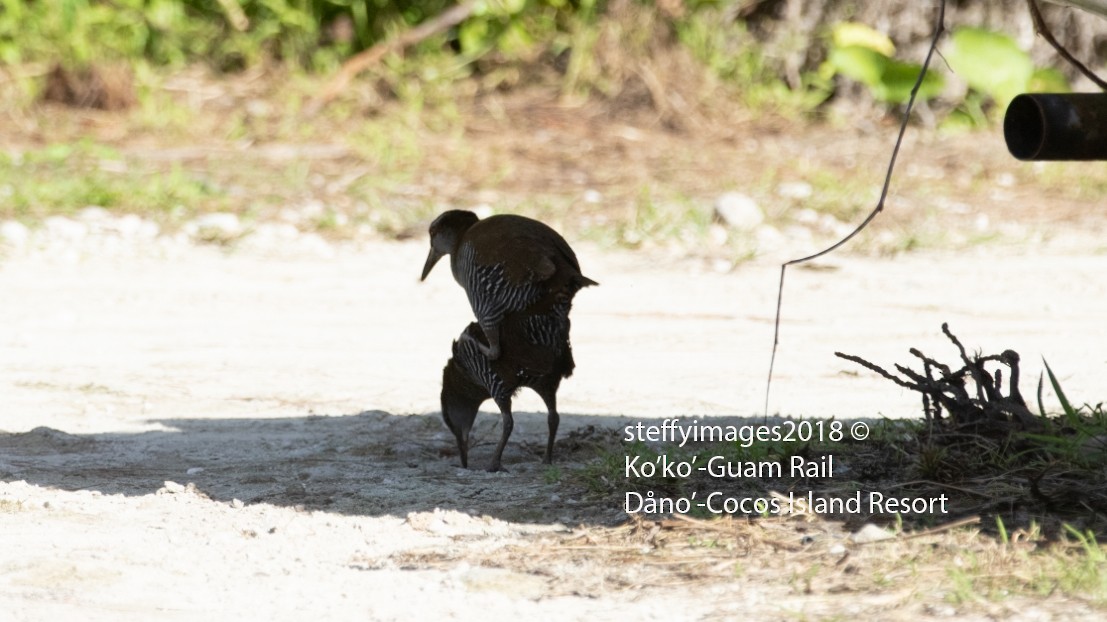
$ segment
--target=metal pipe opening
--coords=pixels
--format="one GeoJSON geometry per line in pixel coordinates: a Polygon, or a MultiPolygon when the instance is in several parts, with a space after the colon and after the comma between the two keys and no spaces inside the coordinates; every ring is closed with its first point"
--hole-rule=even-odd
{"type": "Polygon", "coordinates": [[[1099,93],[1019,94],[1009,104],[1004,121],[1004,136],[1010,153],[1019,160],[1107,160],[1107,94],[1099,93]]]}

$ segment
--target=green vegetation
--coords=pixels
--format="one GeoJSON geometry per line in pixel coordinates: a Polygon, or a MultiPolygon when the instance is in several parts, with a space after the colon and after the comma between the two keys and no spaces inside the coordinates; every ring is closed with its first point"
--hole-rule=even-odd
{"type": "Polygon", "coordinates": [[[819,72],[807,71],[800,76],[801,83],[793,89],[782,79],[779,69],[770,59],[762,44],[750,33],[747,25],[740,21],[727,22],[719,10],[705,9],[693,13],[675,26],[679,40],[713,77],[722,84],[738,87],[733,94],[745,107],[755,111],[776,113],[788,117],[809,115],[831,95],[832,87],[827,76],[819,72]]]}
{"type": "MultiPolygon", "coordinates": [[[[764,497],[773,493],[813,487],[820,495],[843,496],[862,490],[893,496],[909,492],[915,496],[949,495],[952,517],[989,507],[993,527],[984,526],[1002,542],[1009,542],[1012,530],[1031,530],[1057,540],[1073,536],[1102,555],[1093,538],[1107,534],[1107,523],[1097,509],[1107,502],[1107,474],[1101,469],[1107,457],[1107,413],[1102,405],[1073,407],[1049,365],[1045,370],[1063,411],[1058,415],[1048,414],[1039,390],[1041,432],[1029,433],[1001,429],[976,433],[943,419],[929,421],[883,420],[869,423],[870,432],[862,443],[849,438],[847,426],[835,420],[789,420],[772,423],[778,432],[795,436],[731,442],[691,443],[681,448],[673,443],[617,442],[614,434],[600,442],[595,457],[580,471],[565,475],[592,495],[605,497],[625,491],[653,491],[659,496],[684,497],[722,490],[726,495],[764,497]],[[796,456],[815,464],[824,456],[834,456],[835,475],[789,477],[787,463],[796,456]],[[782,463],[782,477],[756,477],[743,468],[766,463],[782,463]],[[716,464],[735,464],[743,476],[710,474],[712,458],[716,464]],[[1018,512],[1003,509],[1019,498],[1018,512]],[[843,432],[835,439],[832,430],[843,432]]],[[[896,532],[907,522],[914,527],[927,526],[934,516],[896,515],[896,532]]],[[[878,522],[888,517],[873,516],[878,522]]]]}
{"type": "Polygon", "coordinates": [[[970,89],[961,104],[951,115],[948,121],[951,125],[985,125],[988,121],[984,105],[990,101],[995,111],[1002,111],[1015,96],[1023,92],[1069,92],[1068,80],[1062,74],[1053,68],[1035,68],[1027,53],[1019,48],[1010,36],[975,28],[960,28],[953,33],[945,54],[950,67],[969,85],[970,89]]]}
{"type": "MultiPolygon", "coordinates": [[[[922,69],[921,64],[905,62],[894,58],[895,46],[889,37],[863,24],[845,22],[832,27],[827,61],[820,70],[823,76],[828,79],[838,74],[866,85],[874,98],[880,101],[899,104],[906,103],[922,69]]],[[[918,97],[924,101],[936,97],[944,87],[944,79],[932,69],[923,80],[918,97]]]]}
{"type": "MultiPolygon", "coordinates": [[[[971,27],[955,28],[941,51],[954,75],[968,84],[968,89],[960,99],[953,99],[954,108],[946,122],[951,126],[982,126],[990,123],[986,108],[1002,112],[1013,97],[1021,92],[1065,92],[1069,90],[1068,81],[1062,73],[1052,68],[1036,68],[1027,53],[1008,35],[971,27]]],[[[889,37],[863,24],[844,22],[832,27],[827,60],[819,71],[827,79],[839,74],[867,86],[875,100],[896,104],[907,102],[922,65],[895,59],[895,46],[889,37]]],[[[946,93],[945,71],[939,66],[932,66],[920,87],[918,98],[923,101],[935,99],[946,93]]]]}
{"type": "Polygon", "coordinates": [[[13,154],[0,153],[0,190],[5,200],[0,203],[0,217],[32,221],[51,214],[69,214],[89,205],[124,211],[170,216],[177,211],[204,206],[214,209],[219,208],[221,192],[177,166],[164,171],[144,169],[140,161],[126,158],[110,147],[85,140],[70,144],[54,144],[41,149],[13,154]]]}
{"type": "MultiPolygon", "coordinates": [[[[747,108],[795,114],[814,111],[836,91],[835,76],[865,85],[876,100],[894,104],[905,101],[920,65],[898,58],[890,36],[858,22],[840,22],[825,29],[821,40],[808,42],[820,60],[789,80],[783,79],[780,63],[725,3],[704,1],[679,4],[645,2],[609,3],[598,0],[478,0],[467,18],[447,33],[418,42],[411,53],[386,59],[387,74],[418,76],[419,80],[394,80],[391,85],[402,98],[414,94],[399,92],[413,84],[474,78],[486,89],[511,87],[539,68],[556,66],[564,92],[591,92],[609,96],[620,92],[623,82],[641,73],[640,59],[668,51],[676,41],[717,81],[735,88],[732,92],[747,108]]],[[[348,0],[63,0],[0,0],[0,60],[7,65],[58,64],[71,70],[109,62],[174,69],[200,62],[222,73],[275,64],[295,70],[328,72],[349,56],[437,16],[455,3],[446,0],[359,2],[348,0]]],[[[963,26],[953,32],[943,50],[951,68],[971,86],[961,113],[973,119],[985,97],[1001,106],[1020,90],[1065,87],[1065,78],[1055,70],[1036,68],[1008,35],[963,26]]],[[[923,83],[921,98],[932,99],[946,91],[940,66],[923,83]]]]}
{"type": "MultiPolygon", "coordinates": [[[[961,428],[941,429],[937,422],[883,420],[871,423],[871,433],[865,442],[776,442],[695,444],[681,448],[669,443],[621,442],[621,434],[611,434],[593,444],[595,455],[582,468],[565,473],[562,482],[578,489],[585,502],[636,503],[642,500],[702,499],[713,491],[733,499],[768,499],[812,488],[818,496],[848,496],[858,491],[879,492],[888,496],[949,497],[949,515],[812,516],[801,508],[800,516],[749,512],[724,517],[692,504],[684,520],[666,520],[648,511],[630,516],[637,534],[659,539],[648,555],[659,556],[665,551],[678,560],[686,549],[712,558],[716,569],[737,550],[749,555],[763,546],[777,554],[794,549],[805,562],[791,566],[794,580],[803,585],[820,573],[825,536],[836,532],[844,543],[862,520],[884,526],[887,539],[864,546],[845,544],[840,564],[848,558],[856,581],[867,582],[874,592],[893,588],[905,574],[936,581],[935,590],[954,606],[972,606],[1017,598],[1063,594],[1095,607],[1107,606],[1107,549],[1101,543],[1107,530],[1102,511],[1107,497],[1107,474],[1102,470],[1107,450],[1107,415],[1101,405],[1074,407],[1047,364],[1047,376],[1061,407],[1060,415],[1049,415],[1040,396],[1041,419],[1048,433],[999,435],[976,434],[961,428]],[[716,455],[733,462],[787,461],[791,455],[811,460],[830,454],[841,469],[831,478],[708,477],[692,468],[688,477],[674,477],[679,462],[701,465],[716,455]],[[806,525],[800,532],[820,534],[809,547],[781,548],[779,542],[794,542],[796,524],[806,525]],[[841,535],[842,519],[848,519],[847,533],[841,535]],[[673,530],[673,536],[657,535],[658,530],[673,530]]],[[[831,426],[833,420],[807,422],[831,426]]]]}
{"type": "MultiPolygon", "coordinates": [[[[1040,434],[1026,434],[1027,438],[1037,442],[1045,452],[1048,460],[1063,465],[1067,468],[1075,468],[1083,470],[1094,470],[1107,461],[1107,413],[1102,402],[1094,406],[1086,404],[1080,407],[1074,407],[1068,399],[1052,369],[1043,361],[1050,385],[1061,404],[1062,412],[1057,423],[1066,433],[1040,434]]],[[[1038,402],[1042,418],[1046,417],[1046,409],[1043,402],[1041,386],[1039,387],[1038,402]]]]}
{"type": "Polygon", "coordinates": [[[664,520],[665,516],[633,514],[628,526],[592,535],[592,542],[640,542],[645,535],[652,545],[643,549],[643,564],[651,559],[690,564],[691,550],[706,568],[717,570],[736,555],[751,556],[770,551],[802,587],[825,570],[825,548],[842,541],[853,590],[893,591],[906,575],[933,586],[925,598],[938,594],[957,607],[1006,602],[1014,598],[1065,595],[1098,608],[1107,605],[1107,549],[1101,544],[1107,525],[1093,508],[1102,506],[1105,488],[1102,457],[1094,466],[1072,452],[1051,450],[1050,446],[1087,445],[1071,437],[1070,424],[1095,437],[1107,433],[1102,407],[1074,409],[1059,390],[1064,426],[1030,452],[1015,439],[1006,443],[959,431],[941,435],[921,421],[874,421],[865,443],[755,443],[745,449],[741,443],[679,448],[669,444],[621,443],[621,435],[610,434],[591,444],[595,454],[582,468],[564,473],[561,483],[576,488],[584,503],[622,503],[627,492],[654,500],[722,492],[725,498],[765,498],[813,488],[821,495],[848,495],[858,490],[924,497],[944,493],[949,496],[951,514],[940,516],[901,514],[869,517],[865,522],[883,525],[887,539],[861,546],[848,540],[863,517],[751,514],[728,517],[693,506],[684,520],[664,520]],[[847,467],[832,478],[781,479],[676,477],[657,471],[647,478],[626,473],[629,460],[641,474],[645,463],[658,465],[723,456],[728,460],[777,461],[796,454],[811,459],[831,453],[836,465],[847,467]],[[799,534],[817,534],[801,546],[799,534]],[[946,529],[951,523],[968,524],[967,528],[946,529]],[[1081,490],[1074,496],[1064,491],[1081,490]]]}
{"type": "MultiPolygon", "coordinates": [[[[918,70],[898,54],[890,36],[855,22],[831,24],[787,48],[805,50],[801,64],[790,66],[767,36],[778,16],[735,13],[732,3],[575,0],[482,0],[460,25],[382,58],[314,117],[303,113],[344,59],[439,15],[456,2],[313,0],[0,0],[0,96],[10,112],[0,165],[0,217],[32,222],[92,205],[149,217],[171,226],[197,214],[220,210],[259,220],[307,204],[321,206],[294,224],[336,238],[367,230],[401,238],[445,204],[489,207],[550,218],[603,245],[682,247],[735,264],[774,247],[794,227],[806,228],[815,246],[873,206],[881,161],[812,157],[791,145],[758,149],[747,137],[776,132],[784,123],[804,123],[805,133],[843,125],[838,102],[859,96],[894,114],[918,70]],[[39,105],[55,78],[55,66],[84,81],[120,72],[132,106],[99,115],[80,94],[49,98],[72,107],[39,105]],[[764,212],[768,236],[721,226],[711,204],[725,190],[746,193],[764,212]],[[285,145],[294,157],[267,157],[259,147],[285,145]],[[316,159],[310,146],[326,144],[343,153],[316,159]],[[595,124],[585,135],[558,134],[567,125],[595,124]],[[800,183],[807,191],[784,195],[779,188],[800,183]],[[643,157],[623,167],[625,155],[643,157]]],[[[947,39],[942,51],[970,88],[952,93],[953,75],[939,62],[922,90],[938,123],[976,127],[993,121],[1004,97],[1025,82],[1029,58],[1004,35],[960,28],[947,39]],[[1012,66],[1009,79],[987,81],[971,59],[985,52],[989,63],[1012,66]]],[[[945,175],[941,186],[902,170],[895,189],[919,202],[911,221],[857,238],[860,245],[881,252],[972,244],[997,238],[994,230],[950,225],[940,205],[972,200],[995,189],[989,170],[974,170],[964,177],[945,175]]],[[[1041,185],[1062,197],[1086,202],[1107,196],[1107,186],[1092,171],[1049,166],[1020,169],[1016,181],[1041,185]]],[[[1025,87],[1037,88],[1058,76],[1032,67],[1025,87]]]]}

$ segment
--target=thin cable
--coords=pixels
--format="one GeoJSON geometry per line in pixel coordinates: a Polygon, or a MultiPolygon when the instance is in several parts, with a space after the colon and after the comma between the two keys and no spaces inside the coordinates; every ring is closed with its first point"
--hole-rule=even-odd
{"type": "Polygon", "coordinates": [[[885,201],[889,191],[893,171],[916,98],[927,72],[940,38],[945,31],[945,17],[946,1],[941,0],[931,43],[916,81],[911,91],[887,170],[882,189],[877,205],[853,231],[829,247],[808,256],[788,261],[781,265],[781,269],[775,318],[773,342],[765,394],[765,417],[768,417],[771,385],[776,353],[778,347],[784,282],[787,267],[813,260],[834,251],[849,241],[865,228],[884,208],[885,201]]]}

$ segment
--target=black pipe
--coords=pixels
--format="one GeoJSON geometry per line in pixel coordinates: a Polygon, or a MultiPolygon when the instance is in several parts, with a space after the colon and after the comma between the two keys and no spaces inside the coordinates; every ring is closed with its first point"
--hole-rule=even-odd
{"type": "Polygon", "coordinates": [[[1010,153],[1016,158],[1022,160],[1107,160],[1107,93],[1035,93],[1018,95],[1009,103],[1004,120],[1004,135],[1010,153]]]}

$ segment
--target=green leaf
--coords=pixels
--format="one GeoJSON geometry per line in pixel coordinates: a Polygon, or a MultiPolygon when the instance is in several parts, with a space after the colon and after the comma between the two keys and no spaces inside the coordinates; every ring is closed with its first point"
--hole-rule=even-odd
{"type": "Polygon", "coordinates": [[[489,46],[488,40],[490,27],[486,18],[471,18],[460,25],[458,32],[458,40],[463,54],[469,55],[481,53],[489,46]]]}
{"type": "MultiPolygon", "coordinates": [[[[907,101],[922,69],[921,65],[913,63],[907,63],[895,60],[889,60],[878,86],[873,89],[874,96],[883,101],[894,103],[903,103],[907,101]]],[[[944,81],[941,76],[932,71],[928,71],[920,86],[918,98],[924,101],[937,96],[942,90],[944,86],[944,81]]]]}
{"type": "MultiPolygon", "coordinates": [[[[881,53],[866,47],[854,45],[830,50],[827,63],[843,75],[868,86],[875,99],[886,102],[899,103],[907,101],[921,70],[921,65],[904,62],[889,58],[881,53]]],[[[920,86],[919,98],[923,100],[932,98],[939,94],[945,85],[940,75],[929,71],[920,86]]]]}
{"type": "Polygon", "coordinates": [[[889,37],[865,24],[854,22],[842,22],[834,25],[832,29],[832,42],[834,48],[863,47],[875,51],[887,57],[893,56],[895,52],[895,46],[889,37]]]}
{"type": "Polygon", "coordinates": [[[1060,402],[1063,410],[1066,416],[1071,418],[1077,415],[1076,411],[1071,405],[1063,391],[1055,375],[1043,357],[1043,363],[1052,387],[1060,402]]]}
{"type": "Polygon", "coordinates": [[[998,105],[1003,106],[1018,94],[1026,90],[1034,71],[1033,65],[1029,55],[1018,47],[1014,40],[1003,34],[976,28],[960,28],[952,36],[949,48],[945,55],[950,67],[974,89],[981,91],[994,99],[998,105]]]}
{"type": "Polygon", "coordinates": [[[513,56],[520,56],[534,45],[534,39],[520,20],[514,20],[509,23],[504,31],[500,34],[498,42],[498,48],[502,51],[513,56]]]}
{"type": "Polygon", "coordinates": [[[841,74],[872,88],[879,84],[889,60],[886,55],[867,47],[853,45],[842,47],[835,47],[830,50],[827,62],[841,74]]]}
{"type": "Polygon", "coordinates": [[[1054,68],[1044,68],[1035,70],[1027,86],[1027,92],[1069,92],[1071,89],[1069,82],[1062,72],[1054,68]]]}
{"type": "Polygon", "coordinates": [[[526,4],[526,0],[498,0],[499,7],[497,12],[502,15],[512,16],[521,13],[525,8],[526,4]]]}

